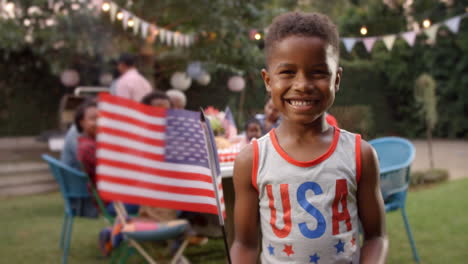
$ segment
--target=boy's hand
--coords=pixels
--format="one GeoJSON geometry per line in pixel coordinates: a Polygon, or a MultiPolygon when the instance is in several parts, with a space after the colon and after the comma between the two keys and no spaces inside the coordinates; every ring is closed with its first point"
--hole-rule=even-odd
{"type": "Polygon", "coordinates": [[[233,244],[230,251],[231,257],[233,263],[239,263],[243,264],[256,263],[257,259],[259,238],[258,233],[259,207],[258,194],[252,183],[252,174],[253,150],[252,143],[243,149],[238,155],[235,161],[234,170],[235,204],[234,212],[235,226],[235,236],[233,244]]]}
{"type": "Polygon", "coordinates": [[[361,250],[360,263],[370,263],[374,264],[385,263],[388,249],[388,242],[385,227],[385,217],[384,204],[380,189],[380,178],[378,162],[376,154],[373,148],[366,142],[362,140],[361,149],[362,173],[358,188],[357,199],[358,197],[358,207],[360,220],[364,231],[364,242],[361,250]]]}

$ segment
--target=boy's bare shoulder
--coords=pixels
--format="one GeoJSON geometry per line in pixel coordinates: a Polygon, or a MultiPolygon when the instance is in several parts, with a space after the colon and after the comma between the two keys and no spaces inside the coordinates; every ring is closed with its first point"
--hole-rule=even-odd
{"type": "Polygon", "coordinates": [[[236,157],[234,165],[234,169],[245,169],[245,167],[247,167],[251,169],[253,160],[253,145],[251,144],[249,144],[245,146],[236,157]]]}
{"type": "Polygon", "coordinates": [[[376,159],[376,153],[374,149],[368,142],[363,139],[361,139],[361,154],[363,161],[371,161],[375,159],[376,159]]]}

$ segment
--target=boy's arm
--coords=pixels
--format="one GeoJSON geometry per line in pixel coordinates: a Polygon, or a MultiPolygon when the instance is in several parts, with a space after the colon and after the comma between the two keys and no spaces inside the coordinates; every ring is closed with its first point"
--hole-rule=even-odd
{"type": "Polygon", "coordinates": [[[371,264],[385,263],[388,249],[388,241],[385,228],[385,217],[384,204],[380,189],[380,178],[378,162],[374,149],[366,142],[362,140],[361,149],[362,172],[358,190],[358,201],[359,215],[364,233],[364,242],[361,250],[360,263],[373,263],[371,264]]]}
{"type": "Polygon", "coordinates": [[[234,170],[235,206],[234,210],[235,236],[230,252],[233,264],[239,263],[244,264],[256,263],[258,251],[258,214],[258,193],[252,185],[252,172],[253,150],[252,144],[248,145],[240,152],[235,161],[234,170]]]}

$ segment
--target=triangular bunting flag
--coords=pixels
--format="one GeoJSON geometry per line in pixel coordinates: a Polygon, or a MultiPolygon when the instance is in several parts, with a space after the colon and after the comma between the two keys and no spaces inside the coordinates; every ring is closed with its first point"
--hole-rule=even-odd
{"type": "Polygon", "coordinates": [[[187,35],[186,35],[184,39],[184,45],[185,47],[189,47],[190,43],[190,40],[191,36],[187,35]]]}
{"type": "Polygon", "coordinates": [[[133,21],[134,20],[133,32],[136,36],[138,34],[139,26],[140,28],[141,21],[138,17],[134,17],[133,21]]]}
{"type": "Polygon", "coordinates": [[[160,42],[164,44],[165,42],[166,34],[166,30],[164,29],[159,29],[159,36],[160,42]]]}
{"type": "Polygon", "coordinates": [[[171,31],[166,31],[166,44],[170,46],[171,46],[173,39],[173,32],[171,31]]]}
{"type": "Polygon", "coordinates": [[[179,44],[180,33],[177,33],[177,32],[173,34],[173,43],[176,48],[177,46],[178,48],[179,44]]]}
{"type": "Polygon", "coordinates": [[[123,17],[122,21],[124,29],[127,29],[129,17],[130,17],[129,13],[125,10],[123,12],[123,17]]]}
{"type": "Polygon", "coordinates": [[[115,17],[117,12],[118,6],[113,2],[111,2],[110,5],[110,14],[111,22],[114,22],[115,21],[115,17]]]}
{"type": "Polygon", "coordinates": [[[458,33],[460,22],[462,17],[461,16],[457,16],[455,17],[454,17],[445,21],[446,26],[454,33],[458,33]]]}
{"type": "Polygon", "coordinates": [[[347,52],[351,52],[353,48],[357,41],[357,39],[355,38],[343,38],[342,40],[344,45],[347,52]]]}
{"type": "Polygon", "coordinates": [[[393,46],[396,39],[396,35],[386,35],[388,36],[384,36],[382,39],[386,47],[389,51],[391,51],[393,46]]]}
{"type": "Polygon", "coordinates": [[[424,31],[427,36],[428,36],[428,40],[431,44],[435,43],[438,29],[439,29],[440,24],[435,24],[433,25],[424,31]]]}
{"type": "Polygon", "coordinates": [[[93,0],[91,1],[91,5],[95,6],[93,7],[98,7],[96,8],[100,11],[99,12],[101,11],[101,7],[103,3],[103,0],[93,0]]]}
{"type": "Polygon", "coordinates": [[[412,47],[414,45],[416,38],[416,32],[414,31],[408,31],[410,32],[406,32],[402,34],[402,38],[408,43],[408,45],[412,47]]]}
{"type": "Polygon", "coordinates": [[[371,52],[374,45],[377,39],[376,37],[367,37],[369,38],[364,38],[363,41],[364,44],[366,49],[369,53],[371,52]]]}
{"type": "Polygon", "coordinates": [[[149,24],[147,22],[143,21],[141,24],[141,34],[142,38],[146,39],[148,32],[149,24]]]}

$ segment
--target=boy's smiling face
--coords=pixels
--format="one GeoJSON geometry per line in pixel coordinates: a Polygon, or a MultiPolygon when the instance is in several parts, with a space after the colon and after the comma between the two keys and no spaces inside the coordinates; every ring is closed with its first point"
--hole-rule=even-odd
{"type": "Polygon", "coordinates": [[[283,115],[285,120],[306,124],[312,123],[326,111],[332,104],[340,84],[342,69],[338,67],[338,54],[326,41],[318,37],[289,36],[277,42],[271,49],[268,55],[268,70],[262,70],[262,74],[267,90],[271,93],[271,97],[275,105],[283,115]]]}

